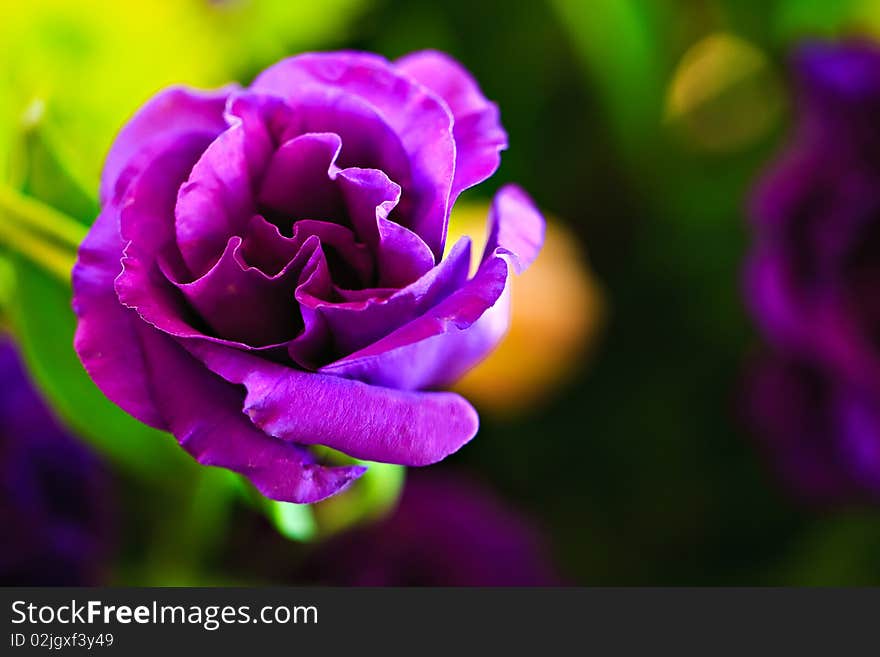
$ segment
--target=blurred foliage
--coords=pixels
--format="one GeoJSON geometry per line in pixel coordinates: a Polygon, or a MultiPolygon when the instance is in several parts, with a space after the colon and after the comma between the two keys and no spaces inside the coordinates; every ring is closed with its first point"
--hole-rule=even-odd
{"type": "MultiPolygon", "coordinates": [[[[453,389],[472,401],[480,411],[509,419],[532,412],[550,400],[584,365],[588,358],[596,349],[604,319],[604,297],[575,238],[559,219],[547,215],[547,228],[542,249],[527,271],[510,279],[512,308],[510,327],[506,336],[492,353],[454,385],[453,389]],[[536,342],[535,335],[543,336],[536,342]]],[[[447,253],[461,236],[471,237],[471,271],[477,271],[486,240],[489,204],[461,202],[457,204],[451,215],[446,247],[447,253]]]]}
{"type": "Polygon", "coordinates": [[[796,507],[766,471],[738,414],[743,359],[757,342],[740,300],[740,264],[749,240],[743,213],[750,186],[778,146],[789,121],[787,68],[789,50],[803,38],[874,34],[880,3],[783,0],[560,0],[526,3],[415,0],[386,3],[369,15],[354,45],[392,56],[429,46],[450,52],[472,71],[489,97],[498,102],[512,142],[497,176],[467,196],[486,199],[504,181],[523,183],[545,210],[564,220],[586,250],[607,302],[607,321],[601,346],[587,367],[545,407],[511,421],[484,415],[479,438],[449,461],[478,470],[543,522],[572,581],[588,584],[880,584],[880,556],[870,535],[880,518],[866,510],[858,531],[839,531],[813,510],[796,507]],[[668,104],[676,80],[687,87],[687,104],[670,117],[668,104]],[[812,546],[810,560],[795,567],[807,542],[812,546]],[[700,47],[709,58],[693,69],[700,47]]]}
{"type": "MultiPolygon", "coordinates": [[[[880,36],[880,2],[870,0],[547,0],[531,3],[410,0],[329,0],[323,3],[195,0],[123,3],[40,1],[0,6],[0,137],[0,180],[10,189],[64,213],[84,228],[95,214],[94,193],[101,158],[123,119],[157,89],[175,81],[211,86],[233,79],[245,82],[270,60],[306,47],[356,47],[395,57],[427,46],[447,51],[464,63],[499,107],[512,141],[498,176],[462,197],[467,203],[485,203],[499,184],[514,180],[530,190],[540,206],[565,224],[566,239],[588,255],[603,294],[605,325],[601,348],[588,360],[572,356],[573,380],[515,418],[484,413],[480,436],[448,461],[478,472],[543,525],[571,582],[590,584],[880,584],[879,514],[871,508],[822,513],[794,506],[765,471],[737,412],[743,360],[757,342],[740,300],[740,264],[748,242],[743,210],[751,185],[784,136],[791,119],[787,70],[789,51],[804,39],[880,36]]],[[[106,402],[88,381],[70,349],[73,321],[67,287],[35,269],[30,260],[0,252],[0,305],[23,339],[31,369],[59,411],[83,433],[119,463],[167,458],[168,474],[189,466],[200,474],[178,478],[182,488],[164,492],[138,478],[125,479],[121,494],[128,518],[118,581],[190,582],[207,568],[223,574],[221,540],[238,538],[228,527],[231,499],[238,490],[214,470],[194,468],[166,435],[155,436],[106,402]]],[[[401,484],[401,470],[374,468],[356,493],[306,509],[269,505],[268,517],[283,534],[301,540],[354,522],[368,508],[380,511],[392,505],[401,484]]],[[[528,371],[539,366],[512,353],[507,364],[528,371]]],[[[278,558],[295,560],[304,553],[292,542],[278,558]]],[[[538,332],[533,355],[554,344],[538,332]]],[[[68,258],[63,232],[50,238],[68,258]]]]}
{"type": "MultiPolygon", "coordinates": [[[[129,554],[116,575],[123,582],[187,584],[202,581],[201,562],[224,536],[226,515],[241,482],[224,471],[199,467],[168,435],[141,424],[106,399],[87,376],[72,348],[75,318],[70,305],[70,272],[78,243],[97,214],[97,178],[104,154],[124,121],[149,96],[172,82],[211,87],[234,80],[244,83],[256,71],[283,56],[306,47],[327,46],[343,37],[345,26],[360,13],[361,0],[330,0],[321,4],[279,1],[210,2],[201,0],[120,3],[103,0],[72,2],[51,0],[28,4],[3,3],[0,10],[0,156],[0,319],[17,336],[32,375],[64,421],[118,468],[142,494],[126,519],[127,534],[137,524],[149,525],[149,554],[129,554]]],[[[322,512],[321,524],[314,520],[311,508],[264,501],[259,505],[284,536],[305,541],[384,512],[395,500],[402,482],[402,469],[378,465],[339,504],[322,512]]]]}
{"type": "MultiPolygon", "coordinates": [[[[65,144],[75,170],[93,189],[103,157],[122,122],[159,89],[178,82],[202,87],[223,85],[296,50],[330,44],[343,36],[345,25],[357,15],[363,0],[326,0],[320,3],[280,0],[169,0],[120,2],[113,0],[41,0],[28,3],[3,2],[0,6],[0,127],[14,125],[18,116],[37,98],[45,104],[48,124],[63,129],[65,144]]],[[[12,136],[0,129],[0,148],[5,151],[12,136]]]]}

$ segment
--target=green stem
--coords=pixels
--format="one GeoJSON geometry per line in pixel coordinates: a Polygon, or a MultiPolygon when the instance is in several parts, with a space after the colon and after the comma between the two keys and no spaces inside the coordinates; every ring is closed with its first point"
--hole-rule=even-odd
{"type": "Polygon", "coordinates": [[[33,232],[41,233],[68,247],[75,251],[86,235],[87,228],[68,216],[35,199],[25,196],[5,185],[0,185],[0,210],[6,218],[6,224],[16,224],[21,228],[25,228],[33,232]]]}
{"type": "Polygon", "coordinates": [[[52,243],[23,229],[17,223],[5,221],[9,214],[0,216],[0,243],[5,245],[23,255],[54,276],[65,285],[69,285],[71,273],[75,260],[75,251],[70,250],[56,246],[52,243]]]}
{"type": "Polygon", "coordinates": [[[211,468],[199,467],[193,471],[192,477],[178,490],[171,493],[166,505],[160,509],[153,534],[147,566],[142,578],[147,585],[197,585],[205,580],[207,563],[225,533],[234,491],[230,484],[228,473],[211,468]]]}

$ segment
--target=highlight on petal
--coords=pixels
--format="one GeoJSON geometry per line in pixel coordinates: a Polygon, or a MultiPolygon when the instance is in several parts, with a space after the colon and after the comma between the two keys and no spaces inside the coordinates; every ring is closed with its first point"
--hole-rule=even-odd
{"type": "Polygon", "coordinates": [[[507,135],[500,122],[498,106],[484,96],[473,76],[458,62],[443,52],[427,50],[409,54],[396,61],[395,68],[411,77],[441,97],[450,109],[454,118],[453,132],[456,144],[456,166],[452,192],[452,203],[457,198],[460,192],[489,178],[497,169],[500,163],[500,152],[508,147],[507,135]]]}
{"type": "Polygon", "coordinates": [[[461,447],[475,435],[478,427],[478,416],[470,404],[457,394],[444,392],[411,392],[372,386],[338,377],[305,372],[266,361],[246,353],[207,343],[188,343],[186,347],[212,370],[231,383],[244,385],[248,391],[243,408],[254,424],[270,435],[295,443],[324,445],[360,459],[414,466],[427,465],[441,460],[461,447]]]}
{"type": "Polygon", "coordinates": [[[506,185],[497,192],[490,209],[487,242],[484,250],[483,261],[487,261],[499,249],[513,257],[512,261],[517,273],[525,271],[534,260],[540,250],[544,240],[545,224],[544,218],[525,191],[515,185],[506,185]]]}
{"type": "Polygon", "coordinates": [[[182,87],[172,87],[157,94],[140,109],[122,129],[108,152],[102,174],[100,196],[102,204],[110,202],[124,190],[124,182],[119,179],[135,156],[144,151],[154,152],[157,144],[168,144],[169,140],[195,133],[215,136],[227,128],[224,116],[225,102],[236,86],[228,86],[217,90],[199,91],[182,87]]]}

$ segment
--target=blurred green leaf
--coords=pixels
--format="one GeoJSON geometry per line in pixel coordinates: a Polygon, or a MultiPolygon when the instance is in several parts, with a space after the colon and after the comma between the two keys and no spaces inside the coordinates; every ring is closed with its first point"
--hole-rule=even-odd
{"type": "MultiPolygon", "coordinates": [[[[76,321],[72,310],[69,275],[35,264],[39,259],[26,252],[28,259],[19,254],[10,254],[12,290],[8,311],[13,330],[21,346],[26,362],[37,384],[64,421],[110,460],[139,476],[166,481],[196,467],[168,434],[154,430],[131,417],[107,399],[97,388],[85,372],[72,347],[76,321]]],[[[59,211],[71,213],[85,223],[94,217],[95,202],[72,177],[52,148],[40,125],[26,125],[15,144],[15,179],[30,195],[17,197],[10,191],[11,199],[20,204],[38,206],[51,202],[59,211]]],[[[73,261],[76,237],[62,239],[65,233],[59,233],[55,246],[50,240],[64,222],[72,221],[48,205],[40,222],[51,222],[57,217],[57,225],[41,227],[49,235],[32,234],[36,244],[73,261]]],[[[9,212],[15,209],[11,200],[4,219],[6,228],[11,227],[9,212]]]]}
{"type": "Polygon", "coordinates": [[[645,140],[651,138],[662,118],[665,77],[670,65],[666,58],[667,53],[660,41],[664,33],[662,5],[634,0],[552,0],[554,5],[600,97],[620,143],[631,153],[643,148],[645,140]]]}
{"type": "Polygon", "coordinates": [[[9,329],[7,328],[9,307],[12,301],[14,292],[14,268],[8,257],[0,250],[0,331],[5,331],[9,329]]]}
{"type": "Polygon", "coordinates": [[[145,561],[130,568],[125,575],[129,584],[133,580],[142,585],[204,586],[211,562],[222,546],[229,527],[230,509],[235,497],[238,475],[222,468],[198,466],[188,476],[177,481],[176,488],[153,489],[154,500],[150,508],[151,528],[145,561]]]}
{"type": "Polygon", "coordinates": [[[799,538],[788,552],[787,557],[773,572],[781,572],[784,584],[796,584],[802,586],[861,586],[875,581],[880,569],[880,520],[874,512],[867,511],[863,512],[852,511],[827,516],[818,520],[799,538]]]}
{"type": "MultiPolygon", "coordinates": [[[[63,131],[79,176],[85,180],[96,180],[102,161],[116,132],[130,115],[153,94],[168,85],[218,86],[245,75],[249,76],[281,56],[305,48],[322,46],[340,36],[345,26],[357,17],[364,0],[325,0],[319,4],[302,0],[235,0],[212,2],[205,0],[178,0],[174,2],[119,2],[115,0],[41,0],[37,2],[0,2],[0,147],[0,152],[6,153],[10,138],[6,128],[37,99],[45,103],[47,122],[63,131]]],[[[1,176],[6,162],[0,161],[1,176]]]]}
{"type": "Polygon", "coordinates": [[[775,19],[776,38],[784,42],[788,42],[806,37],[819,38],[829,38],[839,36],[844,32],[855,29],[870,30],[879,28],[880,11],[875,0],[835,0],[831,3],[827,0],[782,0],[777,7],[775,19]]]}
{"type": "Polygon", "coordinates": [[[195,466],[169,434],[152,429],[131,417],[107,399],[88,377],[72,347],[76,320],[70,305],[70,288],[19,255],[10,258],[15,270],[14,301],[9,307],[10,319],[30,372],[62,419],[76,432],[112,461],[139,476],[157,480],[173,480],[195,466]]]}
{"type": "Polygon", "coordinates": [[[399,499],[405,479],[406,469],[402,466],[390,464],[351,460],[350,462],[367,466],[367,472],[342,494],[330,498],[315,505],[314,510],[321,536],[326,537],[357,525],[377,520],[391,511],[399,499]]]}
{"type": "Polygon", "coordinates": [[[90,225],[98,213],[99,208],[95,192],[86,190],[98,190],[97,180],[89,182],[82,181],[75,161],[70,153],[65,152],[63,141],[43,118],[42,101],[33,101],[32,111],[27,112],[19,138],[15,142],[11,155],[10,173],[13,177],[11,182],[24,194],[39,200],[51,207],[77,220],[85,226],[90,225]]]}
{"type": "Polygon", "coordinates": [[[343,492],[316,504],[310,505],[291,504],[268,499],[261,495],[248,480],[242,477],[237,478],[241,492],[248,503],[264,514],[282,536],[298,542],[309,542],[325,539],[337,533],[371,521],[378,520],[393,509],[401,495],[406,469],[402,466],[362,461],[354,459],[334,450],[318,446],[313,448],[325,463],[344,464],[361,464],[368,468],[366,473],[343,492]]]}
{"type": "Polygon", "coordinates": [[[281,535],[292,540],[304,542],[311,540],[316,536],[318,529],[311,507],[307,505],[294,504],[268,500],[268,514],[273,524],[281,535]]]}

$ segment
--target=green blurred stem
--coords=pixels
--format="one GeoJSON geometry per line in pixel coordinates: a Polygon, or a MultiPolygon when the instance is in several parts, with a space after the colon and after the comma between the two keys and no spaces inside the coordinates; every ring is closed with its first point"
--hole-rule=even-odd
{"type": "Polygon", "coordinates": [[[12,222],[22,228],[26,228],[35,233],[41,233],[64,245],[75,251],[84,238],[87,231],[86,227],[70,217],[39,201],[15,191],[7,186],[0,184],[0,208],[8,222],[12,222]]]}
{"type": "Polygon", "coordinates": [[[71,272],[75,259],[75,251],[61,248],[23,229],[13,222],[7,221],[8,215],[4,213],[0,218],[0,243],[20,253],[54,276],[65,285],[69,285],[71,272]]]}
{"type": "Polygon", "coordinates": [[[0,185],[0,244],[23,255],[54,276],[64,284],[69,284],[71,271],[76,257],[76,251],[86,232],[86,228],[68,216],[37,200],[23,195],[4,185],[0,185]]]}
{"type": "Polygon", "coordinates": [[[153,530],[147,569],[143,576],[145,585],[197,585],[203,581],[209,561],[226,531],[234,489],[228,483],[229,473],[212,468],[199,467],[195,470],[191,479],[180,489],[170,492],[172,496],[160,510],[153,530]]]}

